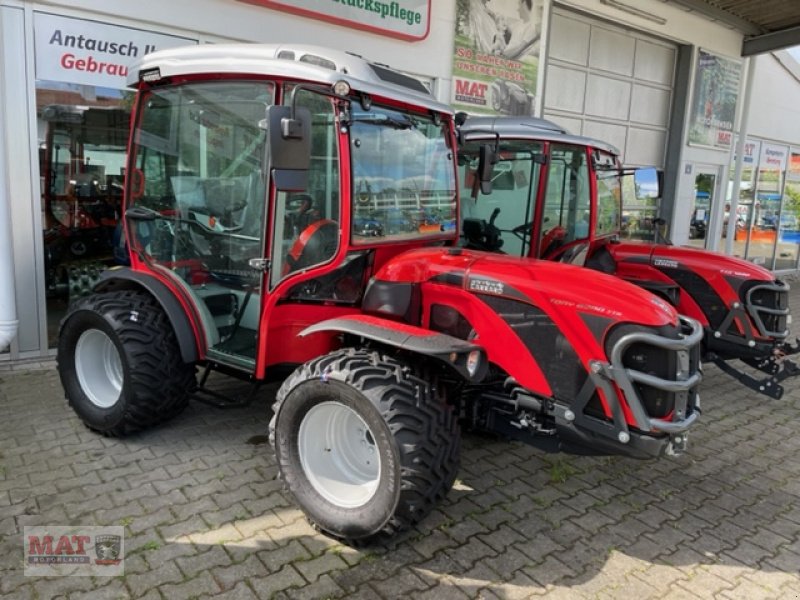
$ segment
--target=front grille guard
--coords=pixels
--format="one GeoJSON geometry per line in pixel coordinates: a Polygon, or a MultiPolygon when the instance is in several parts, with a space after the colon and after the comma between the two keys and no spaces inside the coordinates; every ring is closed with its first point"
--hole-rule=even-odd
{"type": "Polygon", "coordinates": [[[790,311],[788,307],[782,309],[778,308],[765,307],[754,304],[752,300],[753,293],[762,290],[773,292],[777,294],[788,294],[789,289],[789,285],[779,281],[767,283],[759,284],[752,287],[746,292],[744,301],[746,309],[756,326],[761,337],[773,337],[781,341],[789,336],[789,332],[788,328],[782,331],[774,331],[767,329],[762,315],[775,315],[788,317],[790,311]]]}
{"type": "MultiPolygon", "coordinates": [[[[696,320],[680,316],[681,334],[677,340],[647,332],[632,332],[621,337],[613,346],[609,363],[594,361],[590,362],[592,380],[603,391],[610,407],[617,431],[617,440],[626,444],[630,438],[618,395],[610,384],[615,383],[623,392],[637,429],[643,432],[662,432],[674,435],[684,432],[692,426],[699,414],[695,411],[689,411],[689,392],[700,383],[702,376],[698,364],[692,365],[692,350],[700,344],[704,333],[701,325],[696,320]],[[665,379],[625,367],[622,360],[626,350],[634,343],[642,343],[678,353],[678,369],[673,380],[665,379]],[[634,385],[634,381],[676,395],[671,420],[650,417],[639,394],[634,385]]],[[[699,360],[699,352],[694,360],[699,360]]]]}

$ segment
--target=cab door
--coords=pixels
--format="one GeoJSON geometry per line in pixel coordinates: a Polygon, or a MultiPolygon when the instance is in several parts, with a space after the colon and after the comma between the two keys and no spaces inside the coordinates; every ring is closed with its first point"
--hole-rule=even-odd
{"type": "Polygon", "coordinates": [[[141,97],[130,164],[128,205],[126,215],[134,269],[148,271],[179,290],[179,295],[189,299],[204,340],[208,359],[253,373],[255,367],[265,270],[266,176],[264,119],[275,98],[275,85],[267,81],[195,81],[194,82],[153,88],[141,97]]]}

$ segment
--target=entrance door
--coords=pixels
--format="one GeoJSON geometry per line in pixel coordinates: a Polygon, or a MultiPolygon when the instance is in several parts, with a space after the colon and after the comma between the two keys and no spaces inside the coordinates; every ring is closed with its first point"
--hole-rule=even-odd
{"type": "Polygon", "coordinates": [[[694,193],[688,214],[689,224],[689,233],[687,245],[699,248],[712,248],[710,237],[711,214],[714,214],[717,200],[716,196],[718,172],[716,168],[708,166],[700,166],[695,169],[694,193]]]}

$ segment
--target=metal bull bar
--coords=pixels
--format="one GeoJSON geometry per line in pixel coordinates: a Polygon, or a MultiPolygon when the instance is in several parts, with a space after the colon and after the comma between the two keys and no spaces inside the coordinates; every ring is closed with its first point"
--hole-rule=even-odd
{"type": "Polygon", "coordinates": [[[755,292],[765,290],[780,294],[789,292],[789,285],[782,282],[766,282],[754,286],[746,292],[743,308],[741,303],[735,303],[725,320],[714,334],[715,337],[725,340],[739,341],[725,332],[736,318],[743,324],[746,343],[751,348],[757,344],[751,327],[744,316],[745,311],[750,317],[759,335],[778,341],[765,356],[741,357],[742,362],[766,374],[766,378],[757,378],[732,366],[724,359],[712,353],[708,358],[724,372],[752,390],[775,399],[780,399],[784,393],[784,387],[780,383],[788,378],[800,375],[800,366],[787,357],[800,352],[800,342],[792,343],[785,341],[789,333],[788,329],[778,331],[767,327],[764,318],[765,314],[786,317],[788,322],[790,311],[788,307],[776,308],[756,305],[751,298],[755,292]]]}
{"type": "Polygon", "coordinates": [[[643,431],[659,431],[674,434],[687,430],[697,418],[697,413],[687,414],[688,392],[699,384],[702,378],[700,370],[691,373],[690,351],[700,343],[703,337],[702,325],[696,320],[681,316],[680,320],[683,333],[678,339],[672,339],[646,332],[632,332],[621,337],[612,348],[611,361],[613,380],[623,391],[637,427],[643,431]],[[643,343],[678,353],[678,369],[675,380],[665,379],[625,367],[622,360],[625,351],[634,343],[643,343]],[[672,421],[648,416],[641,399],[633,384],[634,381],[675,394],[672,421]]]}
{"type": "Polygon", "coordinates": [[[760,335],[764,337],[773,337],[779,339],[785,339],[788,335],[788,329],[781,331],[768,330],[761,314],[784,316],[788,317],[790,311],[788,307],[782,308],[775,308],[756,305],[751,299],[755,291],[765,290],[777,293],[787,293],[789,289],[788,285],[784,283],[770,283],[756,285],[747,290],[745,301],[746,308],[757,328],[760,335]]]}
{"type": "Polygon", "coordinates": [[[662,432],[675,436],[689,429],[698,417],[697,411],[687,415],[689,391],[700,383],[702,376],[701,371],[691,372],[691,350],[699,344],[703,337],[703,329],[699,322],[686,317],[680,317],[682,333],[680,338],[672,339],[648,332],[632,332],[621,337],[612,348],[610,363],[591,361],[591,377],[597,387],[603,390],[611,409],[618,441],[624,444],[630,442],[630,434],[623,415],[620,399],[610,383],[615,383],[624,394],[637,428],[643,432],[662,432]],[[626,351],[633,343],[643,343],[668,350],[678,352],[679,360],[675,380],[665,379],[625,367],[621,359],[626,351]],[[635,387],[635,381],[676,395],[671,420],[650,417],[635,387]]]}

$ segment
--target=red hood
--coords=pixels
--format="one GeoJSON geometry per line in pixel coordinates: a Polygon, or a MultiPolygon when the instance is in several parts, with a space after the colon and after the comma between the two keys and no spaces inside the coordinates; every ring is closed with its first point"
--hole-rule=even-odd
{"type": "Polygon", "coordinates": [[[638,257],[656,268],[684,268],[703,275],[706,280],[712,282],[715,277],[732,277],[740,279],[773,281],[775,277],[770,271],[749,261],[708,250],[679,246],[660,245],[645,243],[626,242],[608,245],[609,249],[618,261],[636,262],[638,257]]]}
{"type": "Polygon", "coordinates": [[[467,291],[489,293],[527,301],[549,313],[572,312],[576,311],[622,321],[657,327],[678,322],[678,315],[674,308],[647,291],[612,276],[582,268],[549,261],[517,258],[504,255],[457,249],[434,248],[409,251],[390,260],[376,275],[377,279],[388,281],[423,282],[433,279],[459,281],[467,291]]]}

